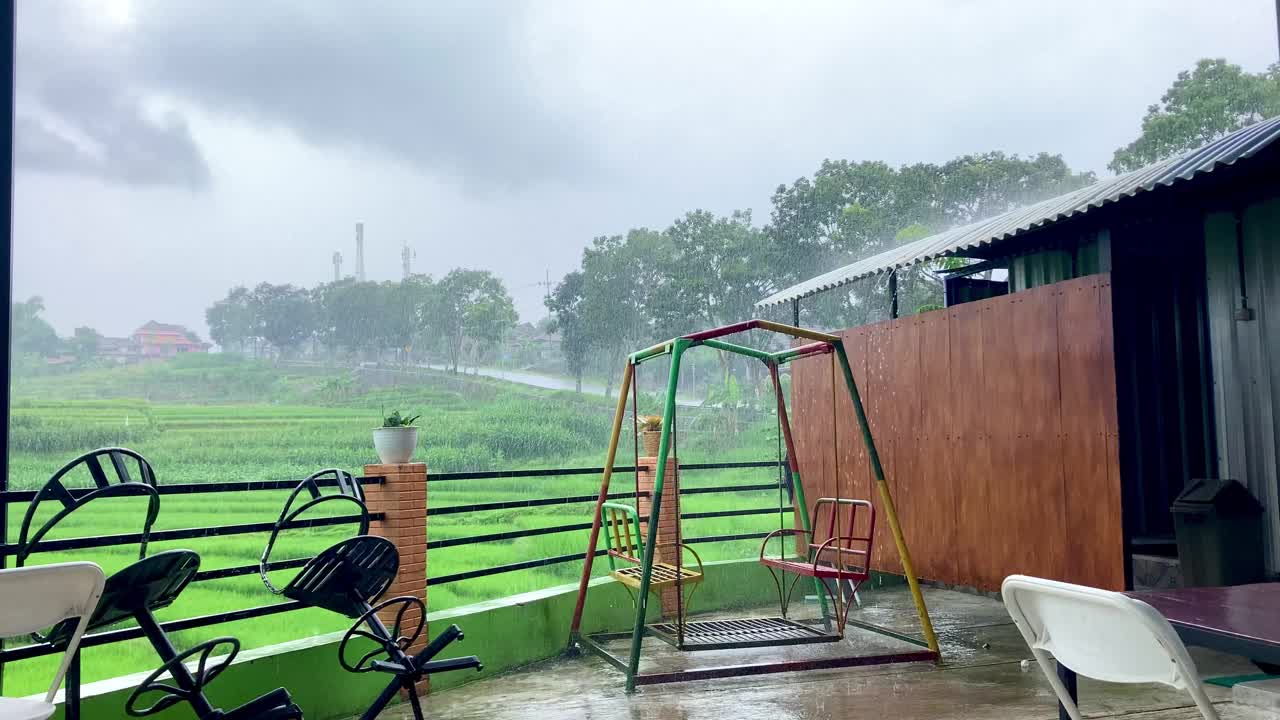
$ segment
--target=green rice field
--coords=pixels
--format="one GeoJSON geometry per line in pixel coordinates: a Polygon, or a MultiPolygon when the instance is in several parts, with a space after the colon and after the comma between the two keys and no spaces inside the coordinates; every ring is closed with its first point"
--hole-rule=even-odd
{"type": "MultiPolygon", "coordinates": [[[[415,373],[388,386],[352,379],[342,371],[280,369],[247,361],[195,357],[160,365],[111,369],[15,382],[10,438],[10,489],[36,489],[67,460],[90,448],[118,444],[137,450],[150,460],[161,484],[300,478],[320,468],[339,467],[358,473],[375,458],[369,433],[385,408],[421,413],[418,456],[432,473],[478,470],[601,466],[615,401],[437,373],[415,373]]],[[[195,528],[275,520],[288,491],[249,492],[162,496],[157,529],[195,528]]],[[[586,550],[586,532],[571,532],[439,549],[429,553],[428,572],[437,576],[586,550]]],[[[596,493],[600,477],[591,475],[532,479],[461,480],[428,484],[428,507],[596,493]]],[[[765,422],[726,435],[712,410],[689,414],[680,446],[684,463],[772,459],[776,443],[765,422]]],[[[322,610],[304,610],[180,632],[174,640],[180,648],[220,635],[236,635],[247,649],[345,629],[347,620],[322,610]]],[[[429,520],[428,535],[431,540],[588,521],[591,503],[438,516],[429,520]]],[[[433,586],[427,596],[432,611],[570,582],[582,571],[580,561],[433,586]]],[[[192,585],[160,619],[197,616],[279,602],[254,574],[192,585]]],[[[72,516],[49,539],[138,531],[143,501],[127,498],[104,501],[72,516]]],[[[182,547],[200,552],[203,570],[256,564],[266,532],[149,545],[149,552],[182,547]]],[[[157,659],[144,639],[85,650],[83,673],[86,682],[153,668],[157,659]]],[[[291,531],[278,542],[272,559],[303,558],[352,533],[352,525],[291,531]]],[[[682,500],[684,512],[778,506],[777,491],[693,495],[682,500]]],[[[778,515],[696,519],[685,523],[685,536],[760,532],[778,527],[778,515]]],[[[17,695],[41,691],[52,669],[52,657],[10,664],[4,668],[4,694],[17,695]]],[[[109,574],[137,558],[136,545],[35,555],[32,564],[83,558],[99,562],[109,574]]],[[[685,487],[769,482],[777,478],[775,469],[690,471],[681,478],[685,487]]],[[[755,540],[697,545],[704,560],[748,557],[759,550],[755,540]]],[[[15,541],[26,505],[9,507],[8,541],[15,541]]],[[[624,438],[617,463],[631,464],[631,443],[624,438]]],[[[618,475],[613,490],[632,488],[631,475],[618,475]]],[[[295,571],[282,570],[272,581],[281,587],[295,571]]]]}

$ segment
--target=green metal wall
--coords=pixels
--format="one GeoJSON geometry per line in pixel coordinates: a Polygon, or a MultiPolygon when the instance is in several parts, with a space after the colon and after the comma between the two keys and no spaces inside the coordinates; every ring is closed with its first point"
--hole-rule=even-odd
{"type": "Polygon", "coordinates": [[[1099,273],[1111,271],[1110,252],[1110,235],[1108,230],[1104,229],[1084,236],[1075,245],[1056,249],[1047,249],[1032,253],[1012,257],[1009,262],[1009,283],[1011,292],[1017,292],[1053,283],[1099,273]]]}

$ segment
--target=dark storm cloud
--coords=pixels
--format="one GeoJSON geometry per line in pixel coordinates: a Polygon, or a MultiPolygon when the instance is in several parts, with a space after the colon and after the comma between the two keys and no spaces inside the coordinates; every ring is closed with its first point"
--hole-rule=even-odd
{"type": "Polygon", "coordinates": [[[581,168],[585,155],[571,116],[554,106],[546,89],[557,80],[535,71],[524,5],[514,2],[480,3],[395,3],[379,5],[377,13],[358,3],[289,2],[253,5],[253,13],[244,13],[237,3],[163,2],[139,10],[140,64],[152,82],[208,107],[286,126],[316,144],[352,144],[375,149],[424,168],[441,169],[482,184],[521,184],[543,176],[573,177],[581,168]]]}
{"type": "Polygon", "coordinates": [[[299,2],[245,5],[219,2],[158,2],[134,6],[131,23],[115,31],[108,45],[66,47],[69,19],[46,11],[26,21],[23,86],[45,110],[104,150],[101,157],[92,157],[33,115],[24,121],[23,162],[51,169],[97,169],[127,182],[167,182],[200,187],[209,175],[182,117],[173,114],[158,122],[141,113],[140,97],[155,93],[222,117],[244,118],[256,124],[283,127],[318,146],[345,146],[372,151],[419,168],[455,176],[470,187],[521,186],[540,179],[575,179],[589,166],[583,133],[575,126],[573,114],[558,108],[547,89],[558,78],[534,72],[536,38],[530,37],[518,3],[448,7],[438,3],[406,3],[383,6],[374,14],[359,4],[299,2]],[[52,57],[55,42],[60,55],[48,67],[33,68],[35,56],[52,57]]]}
{"type": "Polygon", "coordinates": [[[92,175],[132,185],[175,185],[198,190],[210,184],[210,171],[183,117],[172,111],[147,110],[140,90],[124,79],[131,57],[127,38],[87,25],[85,19],[68,12],[73,6],[57,3],[27,3],[22,6],[18,26],[18,61],[16,67],[15,161],[22,167],[44,171],[92,175]]]}

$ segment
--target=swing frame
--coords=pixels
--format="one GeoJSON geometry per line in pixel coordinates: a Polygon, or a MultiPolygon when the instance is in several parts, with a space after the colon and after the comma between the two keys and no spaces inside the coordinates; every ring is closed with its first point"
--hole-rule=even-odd
{"type": "MultiPolygon", "coordinates": [[[[862,401],[841,337],[761,319],[755,319],[677,337],[629,355],[623,372],[603,474],[570,629],[569,652],[586,648],[626,674],[626,692],[631,693],[640,685],[827,668],[938,660],[940,656],[938,641],[916,575],[862,401]],[[924,636],[922,640],[852,619],[847,624],[888,635],[921,646],[920,650],[873,655],[770,662],[690,669],[670,672],[639,673],[643,637],[653,633],[645,626],[667,463],[673,449],[677,390],[683,353],[699,345],[761,360],[768,368],[778,406],[778,416],[788,454],[795,509],[804,531],[813,532],[777,368],[792,361],[824,354],[833,354],[833,364],[838,364],[852,402],[882,506],[897,548],[924,636]],[[642,560],[640,586],[637,592],[635,621],[631,632],[582,634],[581,623],[599,537],[628,399],[634,384],[636,369],[642,362],[669,355],[670,367],[664,402],[663,420],[642,560]],[[808,342],[772,353],[717,339],[749,330],[764,330],[808,342]],[[631,639],[629,658],[620,658],[607,651],[601,643],[626,637],[631,639]]],[[[842,596],[842,588],[832,597],[842,596]]],[[[825,608],[826,598],[819,592],[825,608]]]]}

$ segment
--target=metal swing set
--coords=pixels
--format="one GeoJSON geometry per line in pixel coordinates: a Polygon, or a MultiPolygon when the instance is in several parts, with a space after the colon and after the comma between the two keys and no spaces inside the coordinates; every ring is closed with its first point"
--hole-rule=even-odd
{"type": "Polygon", "coordinates": [[[939,647],[843,343],[838,336],[759,319],[754,319],[669,340],[629,355],[624,371],[570,631],[569,651],[589,650],[626,675],[627,693],[642,685],[814,669],[939,660],[939,647]],[[705,568],[698,554],[683,543],[679,514],[679,469],[675,467],[668,478],[668,459],[677,452],[676,395],[683,355],[698,345],[760,360],[768,369],[777,403],[779,470],[789,476],[798,528],[784,526],[763,538],[759,561],[771,574],[777,587],[782,617],[690,621],[687,610],[693,591],[703,583],[705,568]],[[923,639],[849,618],[859,585],[870,577],[876,507],[869,500],[841,497],[834,397],[830,422],[835,473],[835,496],[819,498],[811,507],[807,504],[779,372],[780,365],[821,355],[830,356],[833,396],[838,368],[850,397],[879,496],[881,510],[887,518],[920,623],[923,639]],[[638,482],[634,506],[610,501],[610,483],[630,393],[634,422],[636,401],[635,374],[639,364],[665,355],[670,358],[662,427],[647,520],[642,528],[638,482]],[[653,672],[639,671],[644,637],[655,637],[682,651],[717,650],[841,641],[850,625],[910,643],[919,649],[874,654],[813,657],[653,672]],[[587,593],[602,528],[612,577],[634,594],[635,620],[630,632],[582,633],[581,629],[587,593]],[[812,578],[822,610],[823,629],[787,618],[790,599],[801,578],[812,578]],[[721,339],[750,329],[783,334],[804,343],[778,352],[766,352],[721,339]],[[673,590],[677,610],[670,621],[647,624],[649,595],[673,590]],[[659,530],[665,482],[672,482],[670,497],[676,503],[674,537],[661,538],[659,530]],[[626,658],[613,655],[605,645],[629,637],[631,650],[626,658]],[[767,552],[771,541],[779,548],[776,556],[767,552]],[[686,567],[684,554],[692,555],[694,567],[686,567]],[[792,558],[785,552],[789,544],[795,548],[792,558]]]}

